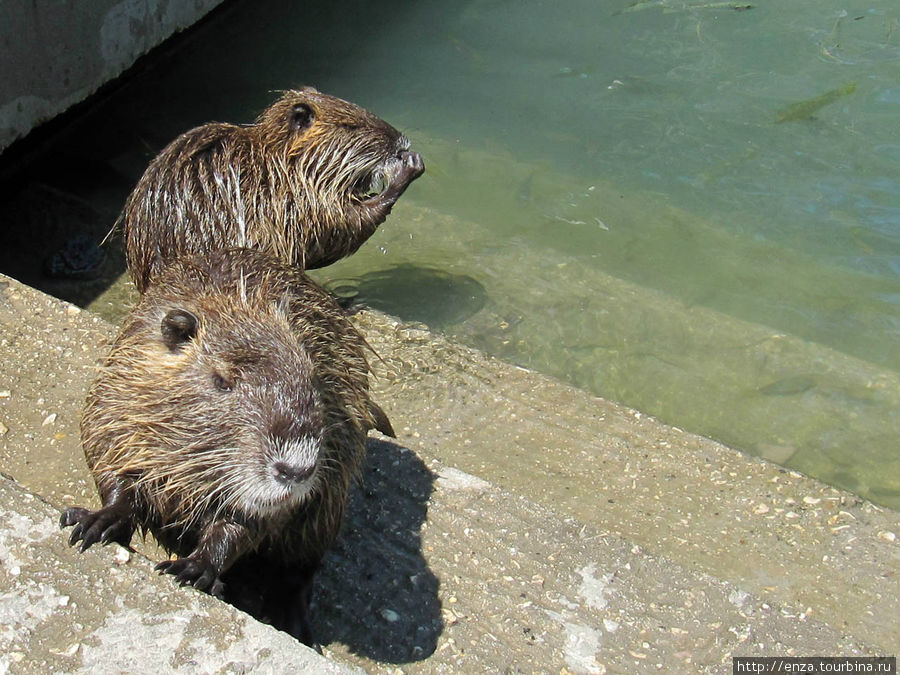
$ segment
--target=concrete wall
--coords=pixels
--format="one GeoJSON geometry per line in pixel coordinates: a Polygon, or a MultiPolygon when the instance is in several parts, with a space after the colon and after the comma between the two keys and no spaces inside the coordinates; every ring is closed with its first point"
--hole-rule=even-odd
{"type": "Polygon", "coordinates": [[[224,0],[4,0],[0,0],[0,151],[35,127],[95,92],[101,85],[119,75],[139,57],[177,31],[189,26],[224,0]]]}

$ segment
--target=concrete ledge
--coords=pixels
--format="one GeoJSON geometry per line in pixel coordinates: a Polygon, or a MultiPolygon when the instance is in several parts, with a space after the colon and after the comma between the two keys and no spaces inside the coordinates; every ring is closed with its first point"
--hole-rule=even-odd
{"type": "MultiPolygon", "coordinates": [[[[527,371],[512,367],[380,314],[365,311],[354,318],[379,353],[377,393],[401,435],[397,441],[371,438],[365,485],[354,494],[344,532],[318,580],[314,603],[315,633],[328,655],[374,672],[393,672],[398,666],[419,672],[493,672],[504,669],[595,673],[645,670],[722,672],[733,655],[884,655],[898,645],[898,515],[858,498],[527,371]]],[[[4,483],[0,505],[30,509],[4,519],[0,569],[17,630],[6,635],[7,653],[37,668],[45,661],[69,670],[85,669],[101,634],[141,616],[190,617],[188,623],[147,624],[143,645],[155,645],[154,636],[175,634],[178,639],[159,651],[147,646],[147,662],[183,665],[223,648],[229,662],[267,668],[268,651],[285,638],[214,602],[152,574],[143,557],[117,567],[115,548],[95,548],[80,556],[67,548],[52,508],[4,483]],[[72,605],[94,607],[93,624],[76,618],[53,639],[56,612],[69,618],[72,605]],[[220,630],[237,644],[248,638],[248,651],[211,638],[220,630]],[[22,598],[29,598],[39,614],[27,614],[22,598]]],[[[92,315],[6,278],[0,279],[0,457],[5,471],[56,507],[97,500],[78,443],[77,428],[84,392],[115,328],[92,315]]]]}
{"type": "Polygon", "coordinates": [[[562,516],[615,535],[685,567],[704,572],[791,614],[814,616],[842,632],[862,637],[889,652],[900,642],[900,621],[900,600],[899,513],[875,505],[845,491],[660,422],[637,411],[588,394],[541,375],[505,364],[424,331],[366,312],[357,321],[383,361],[376,364],[378,396],[399,431],[399,439],[421,456],[429,455],[520,494],[562,516]]]}
{"type": "Polygon", "coordinates": [[[58,511],[5,476],[0,478],[0,672],[119,672],[140,673],[177,672],[308,672],[343,673],[351,670],[327,660],[287,635],[268,627],[197,591],[186,592],[152,572],[151,562],[118,546],[100,547],[83,556],[68,546],[58,526],[58,511]]]}

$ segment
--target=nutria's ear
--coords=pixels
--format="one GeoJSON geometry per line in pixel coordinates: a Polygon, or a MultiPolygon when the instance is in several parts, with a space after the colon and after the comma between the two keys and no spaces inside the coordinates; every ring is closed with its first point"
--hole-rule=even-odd
{"type": "Polygon", "coordinates": [[[162,320],[161,325],[161,332],[163,341],[170,350],[175,351],[193,338],[197,334],[198,321],[197,317],[189,311],[182,309],[175,309],[169,311],[162,320]]]}
{"type": "Polygon", "coordinates": [[[300,132],[308,128],[312,124],[315,119],[315,115],[313,110],[309,105],[301,103],[293,106],[291,113],[290,120],[291,128],[296,132],[300,132]]]}

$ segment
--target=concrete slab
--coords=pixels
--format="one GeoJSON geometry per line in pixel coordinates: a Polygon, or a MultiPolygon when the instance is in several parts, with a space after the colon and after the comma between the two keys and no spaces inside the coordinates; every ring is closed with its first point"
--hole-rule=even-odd
{"type": "Polygon", "coordinates": [[[590,395],[546,377],[508,365],[424,331],[365,312],[357,321],[382,360],[376,363],[376,389],[403,442],[420,455],[431,456],[531,499],[556,513],[626,539],[648,551],[730,583],[790,612],[812,614],[840,631],[862,636],[889,652],[900,643],[900,622],[885,618],[900,616],[900,519],[897,512],[871,504],[857,496],[655,420],[639,412],[590,395]]]}
{"type": "Polygon", "coordinates": [[[27,491],[10,478],[0,477],[0,664],[0,672],[62,672],[85,673],[108,672],[149,673],[243,672],[348,673],[352,669],[330,661],[289,637],[204,594],[192,590],[187,592],[153,573],[148,560],[116,545],[98,548],[83,556],[68,546],[58,526],[58,510],[27,491]]]}
{"type": "Polygon", "coordinates": [[[0,41],[4,46],[4,67],[0,75],[0,151],[38,125],[84,99],[132,65],[135,60],[175,32],[190,26],[219,4],[222,0],[194,0],[190,2],[173,2],[166,0],[95,0],[74,4],[52,2],[4,3],[3,20],[0,24],[0,41]]]}
{"type": "Polygon", "coordinates": [[[370,449],[370,471],[366,478],[366,496],[357,500],[340,546],[330,557],[318,590],[319,630],[331,637],[330,652],[340,659],[353,660],[371,671],[390,672],[393,663],[411,672],[686,672],[729,673],[731,655],[880,654],[878,645],[828,625],[812,612],[776,605],[734,584],[671,561],[607,531],[555,513],[522,496],[508,493],[481,479],[431,459],[425,466],[434,478],[426,499],[423,463],[412,452],[391,443],[375,443],[370,449]],[[342,588],[355,583],[354,595],[342,588]],[[440,609],[439,622],[431,612],[440,609]]]}
{"type": "MultiPolygon", "coordinates": [[[[545,672],[726,671],[732,655],[891,654],[898,646],[898,514],[832,488],[527,371],[512,367],[380,314],[365,311],[354,318],[378,352],[376,392],[401,435],[397,442],[372,438],[364,487],[355,493],[344,532],[318,581],[314,603],[317,638],[327,654],[374,672],[540,671],[545,672]]],[[[6,472],[57,507],[96,499],[78,446],[77,427],[84,391],[115,327],[68,304],[2,277],[0,289],[0,462],[6,472]]],[[[131,581],[148,597],[161,595],[192,608],[197,596],[149,573],[131,581]]],[[[40,543],[74,555],[66,574],[114,554],[113,549],[94,549],[79,557],[65,548],[65,535],[38,528],[40,543]]],[[[49,649],[65,654],[85,633],[69,633],[49,649]]],[[[75,597],[75,580],[59,594],[75,597]]],[[[66,663],[82,664],[79,647],[66,663]]],[[[109,595],[96,597],[98,605],[110,605],[109,595]]]]}

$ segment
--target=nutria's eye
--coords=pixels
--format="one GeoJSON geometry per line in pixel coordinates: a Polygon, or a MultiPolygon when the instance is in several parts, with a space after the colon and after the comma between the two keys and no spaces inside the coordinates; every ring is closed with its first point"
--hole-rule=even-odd
{"type": "Polygon", "coordinates": [[[296,131],[301,131],[309,127],[312,123],[314,119],[314,114],[312,109],[307,104],[298,104],[293,107],[291,115],[291,126],[296,131]]]}
{"type": "Polygon", "coordinates": [[[233,381],[224,377],[218,373],[214,373],[212,378],[214,387],[219,390],[225,392],[229,392],[233,390],[234,385],[233,381]]]}

